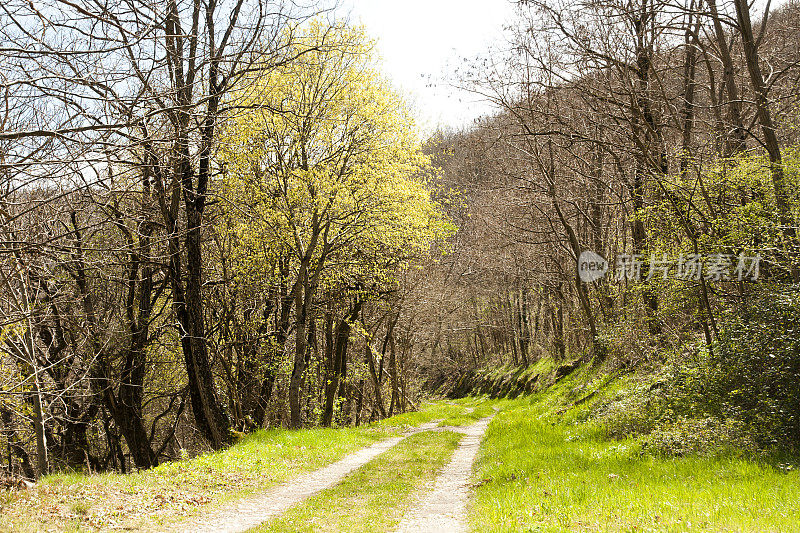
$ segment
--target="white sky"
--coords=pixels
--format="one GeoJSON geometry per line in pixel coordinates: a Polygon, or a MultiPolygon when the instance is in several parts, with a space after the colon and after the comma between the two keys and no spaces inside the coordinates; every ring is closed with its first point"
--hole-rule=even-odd
{"type": "Polygon", "coordinates": [[[383,60],[382,69],[394,82],[398,88],[408,94],[415,106],[420,124],[428,133],[440,125],[456,128],[467,125],[475,118],[491,111],[491,107],[470,93],[458,90],[449,84],[456,66],[465,59],[486,53],[489,47],[502,41],[503,24],[511,18],[513,8],[509,0],[342,0],[339,14],[346,17],[349,12],[351,21],[363,23],[369,36],[377,40],[379,53],[383,60]]]}

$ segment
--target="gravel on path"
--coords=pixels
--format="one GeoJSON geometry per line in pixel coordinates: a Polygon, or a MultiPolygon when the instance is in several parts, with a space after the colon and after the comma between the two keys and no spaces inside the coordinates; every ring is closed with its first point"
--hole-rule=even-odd
{"type": "Polygon", "coordinates": [[[410,430],[402,436],[387,439],[357,451],[332,464],[301,476],[262,493],[244,498],[179,524],[172,530],[176,533],[237,533],[244,532],[282,513],[292,506],[313,495],[338,483],[347,475],[393,447],[409,435],[435,428],[439,421],[432,421],[410,430]]]}
{"type": "Polygon", "coordinates": [[[475,458],[485,431],[494,414],[470,426],[462,427],[443,427],[436,430],[458,431],[465,434],[451,460],[438,477],[432,490],[428,491],[411,511],[402,520],[397,531],[399,533],[445,532],[450,533],[468,532],[466,509],[469,496],[469,480],[475,458]]]}

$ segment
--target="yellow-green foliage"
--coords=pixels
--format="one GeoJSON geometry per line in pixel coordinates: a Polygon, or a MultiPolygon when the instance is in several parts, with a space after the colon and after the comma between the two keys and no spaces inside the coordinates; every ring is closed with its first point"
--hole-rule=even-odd
{"type": "MultiPolygon", "coordinates": [[[[769,159],[764,153],[750,151],[732,158],[719,160],[708,166],[702,166],[699,161],[692,161],[687,172],[653,182],[652,203],[638,213],[648,229],[647,249],[642,251],[643,261],[667,259],[674,265],[681,255],[699,254],[705,274],[715,261],[727,267],[727,279],[736,281],[740,257],[760,257],[760,276],[771,279],[787,279],[791,268],[790,261],[796,261],[796,243],[787,241],[787,235],[780,226],[769,159]]],[[[673,272],[664,280],[660,272],[647,284],[636,285],[638,289],[653,291],[659,295],[659,318],[666,323],[672,322],[679,329],[694,322],[685,320],[686,316],[704,314],[702,296],[697,280],[676,279],[673,272]]],[[[794,220],[800,219],[800,146],[788,146],[782,150],[784,177],[791,215],[794,220]]],[[[724,312],[727,302],[717,296],[725,278],[708,280],[711,306],[714,312],[724,312]]],[[[643,267],[642,275],[647,276],[647,267],[643,267]]]]}
{"type": "Polygon", "coordinates": [[[248,257],[253,267],[269,277],[277,257],[291,257],[295,262],[308,254],[317,262],[326,262],[336,266],[324,274],[320,283],[333,285],[342,279],[371,283],[391,283],[394,270],[429,252],[433,243],[447,236],[453,230],[429,195],[424,179],[432,173],[429,159],[422,154],[413,121],[405,102],[375,68],[371,43],[360,29],[343,26],[330,27],[315,21],[303,29],[294,30],[287,54],[300,58],[278,67],[266,68],[241,84],[236,96],[236,105],[245,110],[227,124],[220,148],[226,165],[223,193],[240,207],[228,214],[234,221],[228,226],[236,235],[240,252],[248,257]]]}
{"type": "MultiPolygon", "coordinates": [[[[666,194],[657,194],[658,201],[641,215],[654,230],[649,251],[657,253],[695,252],[686,234],[686,221],[697,231],[700,253],[732,253],[786,249],[779,226],[769,160],[765,154],[748,152],[731,159],[722,160],[709,168],[699,168],[680,176],[675,176],[660,183],[666,194]]],[[[800,146],[791,146],[782,150],[783,168],[791,211],[794,219],[800,218],[800,146]]]]}

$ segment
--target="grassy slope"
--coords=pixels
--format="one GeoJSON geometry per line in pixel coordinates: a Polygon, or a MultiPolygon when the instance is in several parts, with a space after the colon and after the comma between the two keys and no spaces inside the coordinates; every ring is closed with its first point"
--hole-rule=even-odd
{"type": "Polygon", "coordinates": [[[420,433],[406,439],[383,455],[351,474],[341,483],[309,499],[280,516],[250,531],[262,533],[327,531],[332,532],[383,532],[395,529],[405,512],[413,503],[420,488],[432,482],[436,475],[447,462],[461,438],[459,434],[446,431],[420,433]]]}
{"type": "Polygon", "coordinates": [[[94,475],[72,474],[53,475],[43,479],[29,492],[0,492],[0,531],[89,531],[119,527],[136,527],[159,530],[158,525],[182,519],[203,509],[268,487],[335,461],[352,451],[392,435],[403,429],[433,420],[459,416],[465,410],[460,404],[438,402],[423,405],[420,411],[399,415],[368,426],[357,428],[260,431],[245,438],[234,446],[221,452],[205,454],[190,460],[168,463],[151,470],[129,475],[111,474],[94,475]]]}
{"type": "Polygon", "coordinates": [[[594,380],[584,371],[578,372],[544,392],[510,402],[492,423],[483,442],[475,474],[478,485],[471,511],[471,523],[477,531],[800,531],[800,473],[782,471],[767,464],[734,457],[697,457],[667,458],[644,455],[636,440],[612,441],[604,438],[601,429],[585,417],[592,404],[612,396],[631,379],[594,380]],[[563,409],[593,392],[594,396],[578,405],[563,409]]]}

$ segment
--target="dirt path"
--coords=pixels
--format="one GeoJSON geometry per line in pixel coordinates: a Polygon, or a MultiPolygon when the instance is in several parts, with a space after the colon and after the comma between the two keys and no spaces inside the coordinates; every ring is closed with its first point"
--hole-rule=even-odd
{"type": "Polygon", "coordinates": [[[475,458],[484,433],[493,415],[482,419],[471,426],[459,427],[437,428],[461,432],[465,434],[450,462],[438,477],[432,490],[425,494],[410,513],[405,516],[396,532],[400,533],[441,532],[456,533],[467,532],[466,507],[469,496],[468,484],[475,458]]]}
{"type": "Polygon", "coordinates": [[[292,506],[307,498],[338,483],[347,475],[396,445],[406,437],[418,432],[435,429],[439,421],[433,421],[413,429],[402,436],[384,440],[355,452],[332,464],[275,487],[264,493],[248,497],[177,525],[172,531],[184,533],[237,533],[246,531],[282,513],[292,506]]]}

